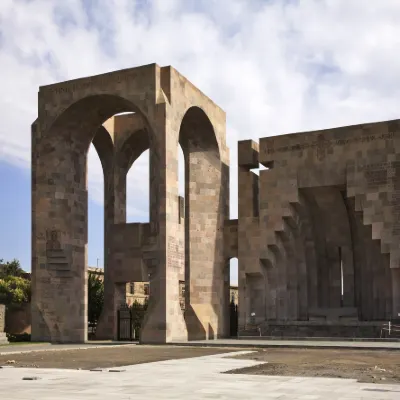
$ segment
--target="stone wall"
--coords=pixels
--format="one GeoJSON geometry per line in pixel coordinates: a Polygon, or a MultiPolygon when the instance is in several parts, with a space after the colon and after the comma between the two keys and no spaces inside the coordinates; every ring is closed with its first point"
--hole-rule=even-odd
{"type": "Polygon", "coordinates": [[[215,338],[228,334],[229,283],[228,270],[229,258],[238,257],[239,326],[268,321],[304,321],[333,318],[332,310],[340,309],[341,318],[364,320],[385,320],[400,313],[400,120],[261,138],[259,144],[249,140],[238,142],[238,220],[229,220],[229,153],[225,137],[226,119],[225,112],[173,68],[151,65],[40,87],[38,118],[32,125],[32,339],[82,343],[87,338],[87,151],[92,141],[97,151],[104,171],[105,236],[104,255],[105,306],[98,325],[98,336],[107,340],[116,336],[116,310],[127,298],[127,282],[150,282],[150,301],[143,325],[142,338],[144,342],[163,343],[178,340],[215,338]],[[147,149],[150,154],[150,223],[126,223],[126,176],[133,163],[147,149]],[[178,195],[178,148],[180,144],[185,157],[185,199],[178,195]],[[185,308],[181,304],[181,282],[184,282],[185,308]],[[255,173],[261,164],[267,168],[255,173]]]}
{"type": "Polygon", "coordinates": [[[0,305],[0,344],[7,344],[8,342],[6,335],[5,331],[4,333],[5,323],[5,305],[1,304],[0,305]]]}
{"type": "Polygon", "coordinates": [[[12,305],[7,307],[7,310],[5,322],[5,332],[12,334],[22,334],[24,333],[31,334],[31,303],[26,303],[24,304],[12,305]]]}
{"type": "Polygon", "coordinates": [[[0,305],[0,333],[4,332],[5,328],[5,309],[6,311],[5,305],[1,304],[0,305]]]}
{"type": "Polygon", "coordinates": [[[332,319],[332,311],[340,308],[344,319],[364,321],[384,321],[396,316],[400,309],[399,239],[400,235],[398,227],[400,205],[399,182],[400,121],[383,122],[262,138],[259,144],[249,140],[238,143],[239,183],[238,251],[239,257],[239,319],[242,327],[249,323],[251,313],[256,312],[256,321],[307,321],[311,319],[332,319]],[[252,170],[260,165],[267,167],[256,175],[252,170]]]}

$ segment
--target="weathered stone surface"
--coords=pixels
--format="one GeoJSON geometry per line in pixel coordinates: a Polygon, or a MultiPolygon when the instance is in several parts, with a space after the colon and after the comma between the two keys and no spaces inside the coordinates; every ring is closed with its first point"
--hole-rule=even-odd
{"type": "Polygon", "coordinates": [[[262,138],[259,143],[247,139],[238,143],[238,220],[229,220],[229,153],[225,140],[225,113],[174,69],[151,64],[144,66],[42,87],[39,91],[39,115],[32,127],[32,340],[83,342],[87,335],[87,185],[86,154],[91,141],[97,149],[104,171],[105,235],[105,307],[96,334],[103,339],[116,337],[116,310],[126,299],[126,281],[150,282],[150,301],[141,336],[144,342],[155,343],[220,337],[228,334],[229,260],[237,256],[239,265],[239,325],[241,329],[270,322],[307,322],[317,317],[329,324],[344,318],[360,321],[382,321],[398,316],[400,309],[400,120],[262,138]],[[150,223],[126,223],[126,175],[134,162],[146,149],[150,149],[150,223]],[[185,199],[178,194],[178,147],[180,143],[185,157],[185,199]],[[185,281],[185,312],[180,307],[180,284],[185,281]],[[253,172],[261,164],[268,169],[253,172]],[[122,112],[134,113],[113,116],[122,112]]]}
{"type": "Polygon", "coordinates": [[[390,121],[311,132],[298,133],[260,139],[258,156],[256,145],[250,141],[239,142],[239,151],[243,151],[242,157],[238,156],[239,170],[239,206],[238,229],[239,279],[239,317],[242,330],[251,323],[251,313],[255,313],[256,322],[308,321],[319,318],[330,324],[340,319],[349,318],[361,321],[380,321],[398,317],[400,310],[400,279],[399,270],[400,248],[400,231],[397,227],[400,214],[399,177],[400,121],[390,121]],[[256,161],[270,168],[255,175],[250,169],[255,168],[256,161]]]}
{"type": "Polygon", "coordinates": [[[226,324],[220,323],[229,298],[225,295],[224,220],[228,218],[229,204],[229,154],[225,142],[225,113],[174,69],[151,64],[146,66],[40,87],[38,118],[32,126],[32,280],[33,288],[32,311],[32,339],[66,342],[83,342],[87,336],[87,249],[87,184],[86,153],[92,140],[103,167],[105,181],[105,307],[97,331],[99,337],[110,338],[116,335],[116,309],[125,298],[122,286],[129,280],[150,280],[151,296],[141,336],[144,342],[166,342],[191,338],[201,339],[226,335],[226,324]],[[126,175],[134,161],[147,149],[150,149],[150,224],[126,224],[126,175]],[[184,151],[186,166],[186,183],[185,208],[192,211],[185,216],[183,212],[183,202],[178,195],[178,143],[184,151]],[[183,279],[186,283],[186,311],[184,316],[179,303],[179,282],[183,279]],[[135,113],[108,118],[127,110],[135,113]]]}

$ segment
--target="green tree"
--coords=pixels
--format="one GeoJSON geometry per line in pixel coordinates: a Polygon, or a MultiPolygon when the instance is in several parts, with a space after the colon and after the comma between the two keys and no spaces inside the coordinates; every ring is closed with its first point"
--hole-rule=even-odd
{"type": "Polygon", "coordinates": [[[8,276],[20,277],[26,272],[21,268],[20,263],[17,259],[13,259],[12,261],[6,262],[4,264],[4,259],[0,259],[0,278],[4,278],[8,276]]]}
{"type": "Polygon", "coordinates": [[[141,328],[142,323],[145,316],[146,311],[148,307],[148,300],[146,299],[143,305],[136,300],[134,301],[130,307],[132,319],[132,327],[134,330],[136,339],[139,339],[141,328]]]}
{"type": "Polygon", "coordinates": [[[104,300],[104,282],[95,274],[89,273],[88,280],[88,321],[90,324],[94,324],[98,321],[103,308],[104,300]]]}
{"type": "Polygon", "coordinates": [[[1,279],[0,280],[0,303],[8,305],[13,304],[17,304],[26,303],[30,302],[31,298],[31,282],[28,280],[20,277],[8,275],[1,279]]]}

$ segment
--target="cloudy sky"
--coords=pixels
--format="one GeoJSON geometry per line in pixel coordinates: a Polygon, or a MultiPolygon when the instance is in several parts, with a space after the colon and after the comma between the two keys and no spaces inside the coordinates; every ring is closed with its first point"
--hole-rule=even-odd
{"type": "MultiPolygon", "coordinates": [[[[209,96],[227,112],[227,140],[231,150],[231,217],[237,217],[237,188],[236,149],[238,140],[313,129],[398,118],[400,114],[400,4],[398,0],[133,0],[0,0],[0,118],[0,259],[19,258],[25,270],[30,270],[30,125],[37,116],[37,92],[40,85],[156,62],[161,66],[172,65],[209,96]]],[[[91,148],[89,155],[89,265],[102,265],[102,171],[96,152],[91,148]]],[[[133,167],[128,176],[128,221],[147,221],[148,217],[147,157],[146,153],[133,167]]]]}

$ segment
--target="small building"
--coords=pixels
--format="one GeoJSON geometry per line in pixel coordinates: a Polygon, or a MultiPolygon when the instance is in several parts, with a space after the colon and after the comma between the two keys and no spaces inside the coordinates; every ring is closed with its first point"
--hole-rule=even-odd
{"type": "MultiPolygon", "coordinates": [[[[141,304],[143,304],[148,298],[150,294],[150,286],[149,282],[128,282],[126,285],[126,301],[128,305],[132,305],[135,301],[141,304]]],[[[100,268],[92,267],[88,267],[88,274],[93,274],[99,277],[104,282],[104,269],[100,268]]],[[[237,285],[230,285],[230,301],[234,300],[232,301],[237,305],[238,303],[238,289],[237,285]]],[[[184,308],[185,290],[185,282],[180,280],[180,299],[181,307],[184,308]]]]}

